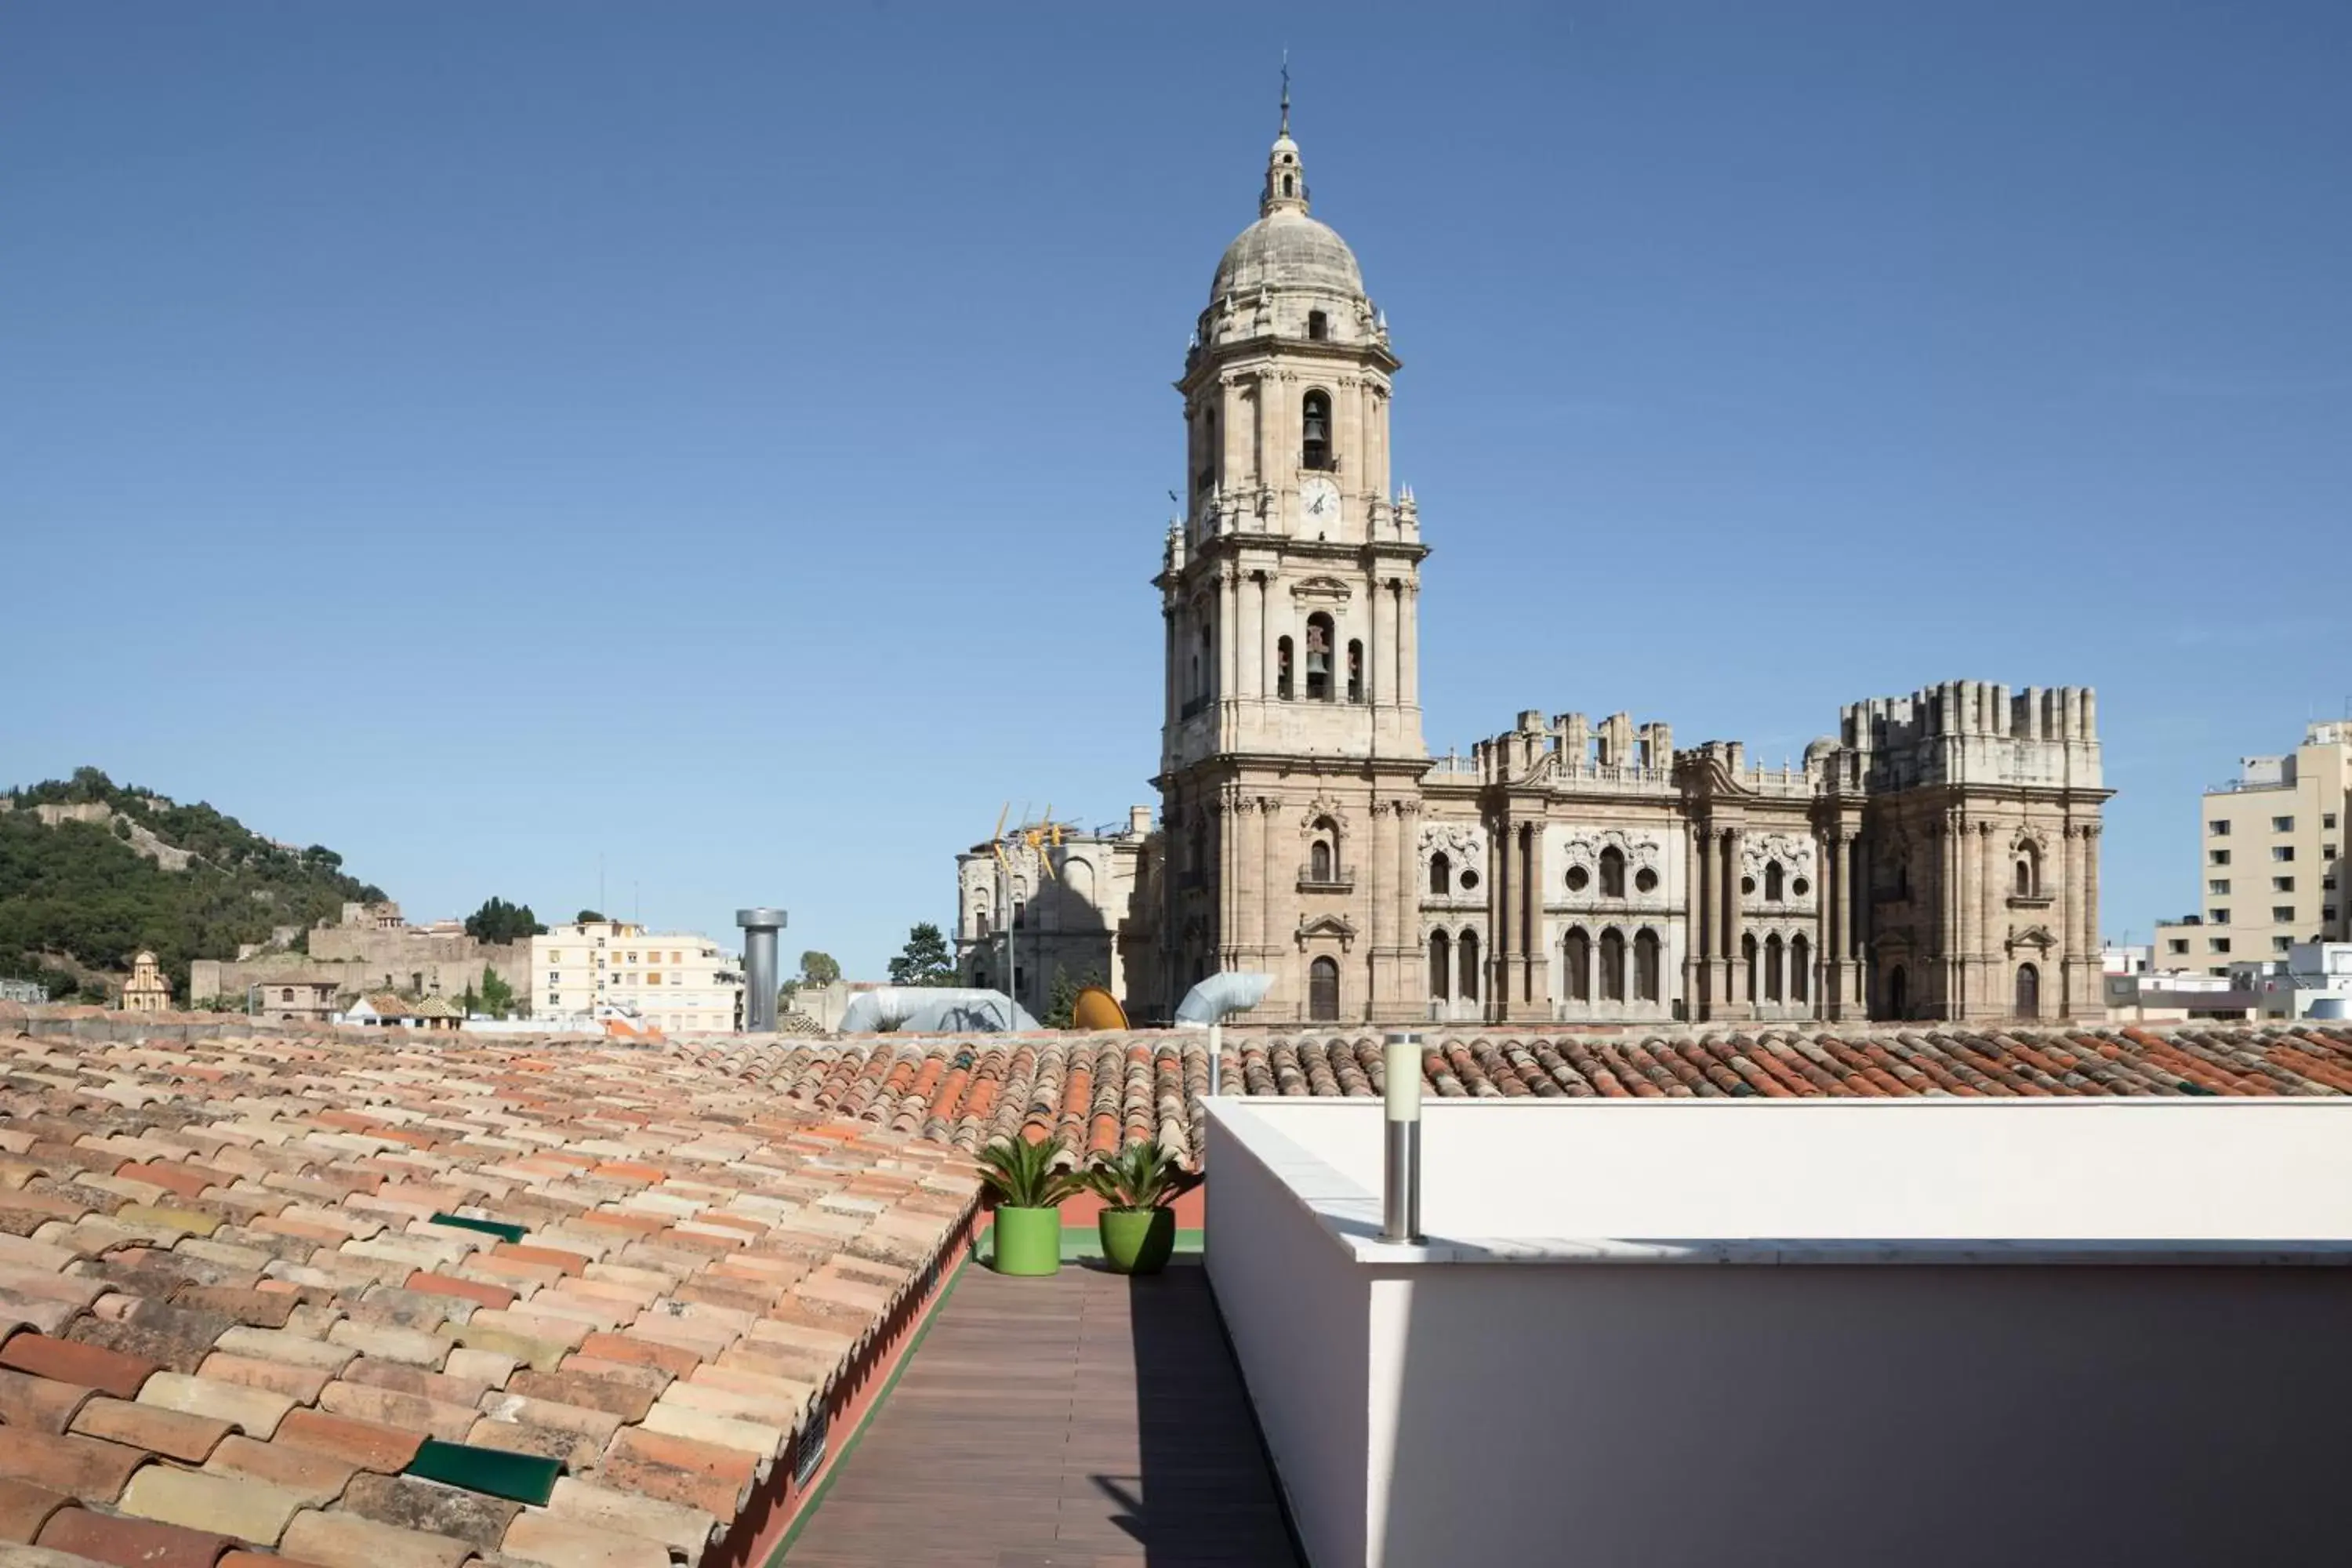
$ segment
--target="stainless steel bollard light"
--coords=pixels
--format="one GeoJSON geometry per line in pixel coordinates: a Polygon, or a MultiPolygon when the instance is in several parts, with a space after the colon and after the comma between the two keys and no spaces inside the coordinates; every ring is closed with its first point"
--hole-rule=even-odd
{"type": "Polygon", "coordinates": [[[1417,1243],[1423,1239],[1420,1229],[1422,1040],[1418,1032],[1395,1032],[1384,1037],[1385,1119],[1385,1152],[1382,1241],[1417,1243]]]}

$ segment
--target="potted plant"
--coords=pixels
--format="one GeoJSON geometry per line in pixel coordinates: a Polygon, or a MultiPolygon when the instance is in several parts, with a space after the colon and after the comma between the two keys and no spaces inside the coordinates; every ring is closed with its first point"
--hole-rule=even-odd
{"type": "Polygon", "coordinates": [[[979,1152],[982,1181],[996,1199],[993,1226],[993,1267],[1000,1274],[1045,1277],[1059,1270],[1061,1216],[1059,1205],[1085,1184],[1076,1173],[1055,1169],[1054,1144],[1015,1137],[993,1142],[979,1152]]]}
{"type": "Polygon", "coordinates": [[[1146,1275],[1161,1271],[1173,1251],[1176,1215],[1169,1205],[1198,1179],[1187,1175],[1155,1141],[1129,1143],[1117,1156],[1105,1156],[1086,1172],[1086,1184],[1105,1204],[1097,1220],[1099,1236],[1107,1263],[1114,1272],[1146,1275]]]}

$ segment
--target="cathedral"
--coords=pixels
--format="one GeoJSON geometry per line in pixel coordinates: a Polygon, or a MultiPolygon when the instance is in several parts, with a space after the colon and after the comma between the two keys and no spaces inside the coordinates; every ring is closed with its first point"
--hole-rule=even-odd
{"type": "Polygon", "coordinates": [[[1349,245],[1312,213],[1286,104],[1254,222],[1223,252],[1178,383],[1185,424],[1188,515],[1170,526],[1158,577],[1166,636],[1160,832],[1125,837],[1118,899],[1101,912],[1115,985],[1139,1019],[1167,1017],[1191,984],[1221,969],[1270,973],[1275,985],[1254,1022],[1513,1024],[2103,1017],[2097,888],[2102,778],[2093,691],[1959,681],[1849,704],[1796,768],[1753,766],[1738,741],[1678,748],[1668,723],[1528,710],[1465,758],[1432,759],[1424,744],[1418,687],[1418,598],[1429,546],[1412,492],[1391,484],[1391,418],[1399,359],[1349,245]]]}

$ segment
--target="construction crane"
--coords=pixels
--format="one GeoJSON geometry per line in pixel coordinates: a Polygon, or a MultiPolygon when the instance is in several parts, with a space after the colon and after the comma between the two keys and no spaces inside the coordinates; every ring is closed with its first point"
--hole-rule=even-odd
{"type": "Polygon", "coordinates": [[[1015,948],[1016,910],[1022,908],[1014,900],[1017,875],[1014,858],[1024,855],[1034,858],[1043,878],[1055,878],[1053,853],[1062,847],[1066,827],[1053,818],[1050,803],[1042,817],[1020,824],[1008,835],[1004,827],[1011,812],[1009,800],[1003,808],[988,845],[998,871],[999,921],[1005,942],[1004,988],[1017,1008],[1021,1004],[1015,948]]]}

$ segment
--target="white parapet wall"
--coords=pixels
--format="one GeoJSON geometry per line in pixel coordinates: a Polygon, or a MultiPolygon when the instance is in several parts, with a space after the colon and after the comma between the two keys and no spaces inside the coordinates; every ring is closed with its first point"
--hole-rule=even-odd
{"type": "Polygon", "coordinates": [[[2215,1563],[2326,1561],[2337,1549],[2328,1510],[2272,1500],[2332,1496],[2352,1373],[2336,1349],[2352,1308],[2352,1100],[1437,1101],[1424,1107],[1423,1246],[1378,1241],[1381,1120],[1375,1100],[1212,1100],[1206,1262],[1295,1518],[1315,1567],[1464,1563],[1746,1564],[2215,1563]]]}

